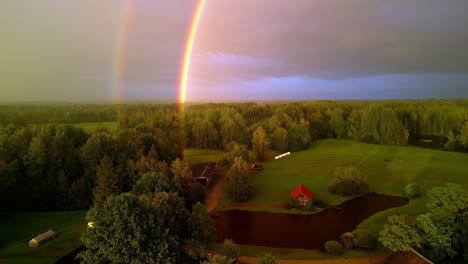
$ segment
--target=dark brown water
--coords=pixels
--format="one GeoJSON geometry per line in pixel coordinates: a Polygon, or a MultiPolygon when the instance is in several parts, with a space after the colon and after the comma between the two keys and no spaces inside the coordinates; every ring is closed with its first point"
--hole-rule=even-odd
{"type": "Polygon", "coordinates": [[[222,211],[219,217],[213,217],[216,227],[218,235],[218,241],[223,241],[225,239],[233,239],[236,243],[262,246],[286,248],[300,248],[313,249],[322,248],[325,242],[331,240],[340,240],[340,235],[344,233],[353,231],[357,225],[370,216],[378,212],[392,208],[402,206],[408,203],[408,199],[403,197],[378,194],[368,194],[344,202],[335,207],[331,207],[323,211],[309,215],[289,214],[273,213],[239,210],[234,210],[222,211]]]}
{"type": "Polygon", "coordinates": [[[443,149],[448,140],[448,139],[444,137],[434,136],[421,136],[419,137],[413,138],[409,138],[408,142],[408,146],[409,145],[426,148],[437,149],[443,149]]]}

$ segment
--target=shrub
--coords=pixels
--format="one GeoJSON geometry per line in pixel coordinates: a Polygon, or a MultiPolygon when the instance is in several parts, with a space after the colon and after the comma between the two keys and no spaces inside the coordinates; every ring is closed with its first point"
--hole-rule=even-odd
{"type": "Polygon", "coordinates": [[[258,264],[275,264],[277,263],[274,256],[272,254],[268,253],[267,252],[264,256],[259,259],[258,264]]]}
{"type": "Polygon", "coordinates": [[[406,185],[406,186],[404,190],[405,191],[405,195],[410,198],[414,198],[420,195],[420,190],[418,185],[414,183],[406,185]]]}
{"type": "Polygon", "coordinates": [[[348,166],[344,167],[335,167],[335,177],[332,182],[329,186],[329,191],[333,193],[348,195],[360,194],[366,192],[368,187],[368,183],[367,178],[363,175],[359,169],[353,166],[348,166]]]}
{"type": "Polygon", "coordinates": [[[354,238],[353,234],[349,232],[342,234],[340,238],[344,248],[347,249],[352,249],[354,245],[354,241],[353,243],[354,238]]]}
{"type": "Polygon", "coordinates": [[[375,249],[377,245],[377,240],[373,234],[366,230],[362,229],[357,229],[352,232],[354,246],[371,250],[375,249]]]}
{"type": "Polygon", "coordinates": [[[248,163],[240,157],[235,157],[234,162],[230,169],[226,175],[226,191],[233,202],[240,202],[248,200],[253,191],[253,179],[251,173],[251,169],[248,163]]]}
{"type": "Polygon", "coordinates": [[[233,264],[234,261],[230,259],[229,260],[226,256],[220,255],[208,255],[208,259],[200,263],[203,264],[233,264]]]}
{"type": "Polygon", "coordinates": [[[237,259],[237,258],[240,254],[240,247],[231,240],[229,239],[225,239],[223,243],[219,252],[221,254],[225,256],[229,259],[237,259]]]}
{"type": "Polygon", "coordinates": [[[344,252],[343,247],[339,242],[332,240],[333,241],[328,241],[324,244],[325,250],[329,253],[333,255],[340,255],[344,252]]]}
{"type": "Polygon", "coordinates": [[[191,240],[186,240],[185,242],[188,247],[186,252],[189,257],[195,260],[198,260],[206,258],[206,242],[200,241],[201,240],[189,239],[191,240]]]}
{"type": "Polygon", "coordinates": [[[198,202],[205,204],[206,192],[201,183],[195,182],[190,185],[190,196],[192,203],[192,204],[196,204],[198,202]]]}
{"type": "Polygon", "coordinates": [[[314,205],[319,208],[326,208],[327,206],[327,205],[323,200],[319,199],[314,199],[313,201],[313,205],[314,205]]]}

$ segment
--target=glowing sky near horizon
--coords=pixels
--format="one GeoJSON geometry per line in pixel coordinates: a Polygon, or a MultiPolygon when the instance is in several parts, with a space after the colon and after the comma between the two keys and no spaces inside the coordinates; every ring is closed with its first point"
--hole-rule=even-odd
{"type": "MultiPolygon", "coordinates": [[[[468,2],[464,0],[441,1],[437,0],[349,0],[260,0],[207,0],[192,51],[186,94],[188,101],[233,100],[364,99],[421,98],[468,98],[468,17],[464,14],[468,7],[468,2]]],[[[0,5],[0,31],[2,38],[0,45],[0,102],[35,101],[115,101],[115,52],[122,30],[122,8],[128,0],[79,1],[33,0],[4,0],[0,5]]],[[[197,1],[193,0],[132,0],[132,6],[126,26],[125,58],[121,83],[123,100],[176,100],[182,58],[186,42],[186,35],[197,1]]]]}

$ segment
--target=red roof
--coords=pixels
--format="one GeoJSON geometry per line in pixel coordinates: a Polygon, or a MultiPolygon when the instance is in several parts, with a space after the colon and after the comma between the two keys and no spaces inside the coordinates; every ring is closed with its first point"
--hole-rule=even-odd
{"type": "Polygon", "coordinates": [[[312,192],[305,186],[301,183],[299,183],[297,187],[291,192],[291,197],[294,198],[298,196],[298,195],[302,193],[305,197],[310,198],[308,199],[312,198],[312,192]]]}

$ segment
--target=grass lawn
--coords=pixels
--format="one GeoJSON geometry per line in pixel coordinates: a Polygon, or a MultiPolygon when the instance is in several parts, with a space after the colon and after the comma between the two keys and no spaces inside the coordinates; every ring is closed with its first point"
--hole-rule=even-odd
{"type": "Polygon", "coordinates": [[[190,148],[188,148],[184,150],[184,161],[186,161],[189,165],[193,165],[206,162],[218,162],[225,154],[226,156],[226,152],[222,150],[204,149],[190,148]]]}
{"type": "Polygon", "coordinates": [[[6,263],[10,264],[19,263],[38,263],[51,264],[71,251],[81,245],[80,238],[86,229],[86,223],[85,219],[86,211],[64,211],[62,212],[20,212],[3,215],[0,215],[0,263],[6,263]],[[36,248],[32,248],[28,246],[29,240],[39,234],[48,230],[51,229],[56,233],[57,237],[36,248]]]}
{"type": "MultiPolygon", "coordinates": [[[[369,191],[395,195],[403,195],[404,187],[410,183],[416,183],[421,187],[422,195],[404,206],[380,212],[363,221],[358,227],[369,230],[377,235],[387,220],[388,216],[398,214],[420,214],[426,211],[427,196],[424,194],[433,187],[442,186],[449,182],[460,184],[468,187],[468,154],[451,152],[407,146],[393,146],[369,144],[346,140],[327,139],[314,142],[309,149],[293,153],[283,158],[265,163],[263,172],[259,174],[254,174],[254,193],[252,197],[246,204],[269,205],[276,205],[288,203],[290,193],[300,181],[307,186],[314,194],[314,198],[319,198],[329,204],[338,204],[353,197],[341,197],[328,192],[328,185],[333,176],[335,166],[354,165],[361,169],[368,178],[369,182],[369,191]]],[[[286,212],[285,210],[270,208],[244,208],[238,209],[249,210],[258,210],[272,212],[286,212]]],[[[291,250],[270,248],[269,251],[279,256],[283,256],[282,252],[292,252],[291,250]]],[[[255,255],[258,247],[247,246],[253,251],[248,255],[255,255]]],[[[231,203],[225,193],[223,204],[231,203]]],[[[290,213],[301,213],[300,211],[290,213]]]]}
{"type": "Polygon", "coordinates": [[[108,129],[111,133],[113,137],[117,137],[118,123],[119,122],[102,122],[100,123],[97,122],[93,123],[81,123],[71,124],[76,127],[83,128],[86,132],[90,133],[95,131],[96,129],[100,128],[104,128],[108,129]]]}
{"type": "MultiPolygon", "coordinates": [[[[209,149],[188,148],[184,150],[184,160],[190,165],[206,162],[217,162],[224,156],[228,154],[228,153],[220,149],[219,150],[209,149]]],[[[280,154],[278,151],[272,150],[267,150],[265,157],[265,162],[259,162],[255,160],[255,156],[253,151],[249,151],[249,157],[253,162],[263,164],[270,161],[274,160],[274,157],[280,154]]]]}
{"type": "MultiPolygon", "coordinates": [[[[118,126],[118,122],[103,122],[99,123],[97,122],[94,122],[90,123],[80,123],[68,124],[82,129],[87,132],[90,133],[94,132],[96,129],[101,128],[107,128],[110,132],[113,137],[117,137],[118,126]]],[[[36,127],[40,127],[45,126],[50,124],[31,124],[27,126],[36,127]]]]}

